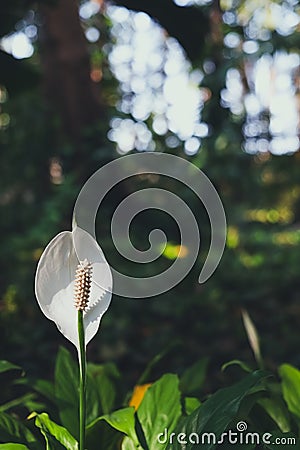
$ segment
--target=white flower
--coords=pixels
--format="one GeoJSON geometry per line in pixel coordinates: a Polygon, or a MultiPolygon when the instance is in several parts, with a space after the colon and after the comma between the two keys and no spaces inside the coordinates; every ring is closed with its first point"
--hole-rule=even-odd
{"type": "Polygon", "coordinates": [[[96,241],[90,234],[75,226],[74,231],[64,231],[53,238],[44,251],[38,263],[35,280],[35,291],[38,303],[45,316],[55,322],[60,332],[79,349],[77,322],[77,310],[74,302],[75,294],[75,282],[76,270],[80,262],[77,255],[84,256],[91,266],[92,279],[88,304],[84,311],[83,316],[86,344],[92,339],[98,330],[101,319],[110,304],[112,288],[112,278],[110,269],[101,249],[96,241]]]}

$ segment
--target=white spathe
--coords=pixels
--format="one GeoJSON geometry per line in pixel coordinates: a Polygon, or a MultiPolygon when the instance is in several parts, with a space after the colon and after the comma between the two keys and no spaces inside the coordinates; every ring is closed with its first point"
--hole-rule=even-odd
{"type": "Polygon", "coordinates": [[[60,332],[79,349],[79,344],[77,326],[77,310],[74,305],[75,280],[76,270],[79,263],[77,252],[92,264],[92,283],[88,306],[84,314],[85,344],[89,342],[97,332],[103,315],[109,306],[111,300],[112,284],[112,275],[108,264],[101,249],[95,239],[88,233],[79,227],[75,227],[72,232],[66,231],[60,233],[52,239],[45,249],[38,263],[35,280],[35,291],[38,303],[45,316],[55,322],[60,332]]]}

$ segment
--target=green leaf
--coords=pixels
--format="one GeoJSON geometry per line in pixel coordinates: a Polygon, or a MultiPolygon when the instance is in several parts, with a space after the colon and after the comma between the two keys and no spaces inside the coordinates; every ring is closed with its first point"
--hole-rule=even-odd
{"type": "Polygon", "coordinates": [[[79,371],[77,365],[72,358],[70,353],[63,347],[60,347],[56,361],[55,372],[55,397],[59,412],[60,419],[64,427],[68,429],[78,440],[79,436],[78,433],[79,427],[79,417],[78,413],[79,409],[78,392],[79,371]]]}
{"type": "Polygon", "coordinates": [[[98,395],[97,388],[94,381],[91,377],[89,373],[87,373],[86,388],[86,424],[90,423],[98,417],[100,413],[100,407],[98,395]]]}
{"type": "Polygon", "coordinates": [[[142,450],[142,448],[139,444],[137,447],[133,441],[133,440],[128,437],[125,437],[122,442],[122,445],[121,450],[135,450],[139,449],[142,450]]]}
{"type": "Polygon", "coordinates": [[[43,429],[41,429],[41,433],[44,437],[45,438],[46,448],[45,450],[65,450],[65,447],[61,444],[54,438],[50,435],[43,429]]]}
{"type": "Polygon", "coordinates": [[[284,364],[279,367],[279,373],[282,380],[282,391],[284,399],[287,404],[289,411],[295,415],[300,419],[300,371],[294,367],[288,364],[284,364]]]}
{"type": "Polygon", "coordinates": [[[22,444],[14,443],[7,443],[3,444],[0,444],[0,450],[28,450],[30,449],[26,446],[22,444]]]}
{"type": "Polygon", "coordinates": [[[12,440],[18,443],[22,443],[26,442],[28,443],[36,441],[35,437],[27,427],[20,421],[5,413],[1,412],[0,415],[0,441],[8,441],[12,440]]]}
{"type": "Polygon", "coordinates": [[[192,397],[186,397],[184,400],[184,404],[185,412],[188,416],[189,415],[196,409],[201,405],[201,403],[198,398],[192,397]]]}
{"type": "Polygon", "coordinates": [[[52,421],[46,413],[42,413],[36,415],[35,423],[38,428],[40,428],[45,437],[46,436],[49,435],[53,437],[68,450],[78,450],[78,443],[74,437],[70,434],[68,430],[52,421]]]}
{"type": "Polygon", "coordinates": [[[279,397],[277,398],[264,398],[258,401],[258,402],[278,426],[283,433],[291,431],[288,412],[282,399],[279,397]]]}
{"type": "Polygon", "coordinates": [[[224,371],[229,367],[235,365],[239,366],[239,367],[245,371],[245,372],[250,373],[254,370],[252,368],[242,361],[235,359],[234,359],[222,365],[221,370],[224,371]]]}
{"type": "Polygon", "coordinates": [[[88,427],[86,433],[86,448],[90,450],[99,449],[111,450],[115,450],[119,447],[119,443],[123,436],[120,432],[112,428],[107,422],[103,420],[98,420],[92,427],[88,427]]]}
{"type": "MultiPolygon", "coordinates": [[[[28,409],[29,413],[33,411],[42,412],[46,410],[50,415],[55,416],[57,415],[57,410],[58,410],[55,397],[54,383],[43,379],[24,378],[16,380],[16,384],[26,386],[26,389],[31,391],[32,389],[36,392],[27,394],[23,397],[23,406],[28,409]],[[46,399],[39,399],[41,394],[46,399]]],[[[15,402],[20,401],[21,403],[22,398],[16,399],[6,404],[1,406],[0,409],[9,407],[11,404],[13,407],[15,402]]]]}
{"type": "MultiPolygon", "coordinates": [[[[58,408],[61,422],[78,440],[79,418],[78,412],[79,408],[78,393],[79,373],[78,365],[73,359],[70,353],[64,348],[60,347],[56,361],[55,374],[55,397],[58,408]]],[[[88,364],[87,373],[86,404],[86,424],[93,422],[103,411],[111,412],[115,399],[115,389],[112,379],[119,375],[113,364],[99,365],[88,364]]],[[[44,391],[44,395],[49,395],[51,386],[40,382],[36,388],[44,391]]]]}
{"type": "Polygon", "coordinates": [[[32,402],[33,402],[35,398],[35,394],[31,393],[27,393],[29,394],[24,394],[24,395],[18,398],[16,398],[4,404],[0,405],[0,412],[3,412],[15,407],[20,406],[26,406],[32,402]]]}
{"type": "Polygon", "coordinates": [[[55,402],[55,400],[53,397],[53,392],[55,391],[54,384],[50,381],[42,379],[39,379],[32,383],[32,387],[35,388],[33,389],[42,395],[49,400],[53,402],[55,402]]]}
{"type": "Polygon", "coordinates": [[[157,436],[166,429],[168,430],[168,436],[174,429],[182,413],[181,408],[179,385],[179,381],[177,375],[171,374],[165,374],[147,390],[143,399],[138,409],[137,414],[147,445],[150,450],[161,450],[165,448],[157,441],[157,436]]]}
{"type": "Polygon", "coordinates": [[[22,368],[21,367],[11,363],[5,360],[0,360],[0,373],[1,373],[12,370],[22,370],[22,368]]]}
{"type": "Polygon", "coordinates": [[[46,398],[50,400],[55,404],[55,399],[53,394],[54,392],[54,383],[44,379],[38,379],[25,377],[23,378],[19,378],[14,381],[14,384],[17,385],[26,386],[26,389],[35,391],[46,397],[46,398]]]}
{"type": "Polygon", "coordinates": [[[141,385],[146,383],[149,379],[151,372],[156,365],[172,350],[177,346],[180,344],[180,340],[175,339],[169,344],[160,352],[153,357],[147,365],[144,371],[136,383],[136,385],[141,385]]]}
{"type": "Polygon", "coordinates": [[[135,411],[133,407],[128,407],[113,412],[112,414],[102,416],[98,418],[91,424],[87,428],[87,430],[91,430],[100,420],[105,420],[110,426],[119,431],[125,434],[131,438],[135,444],[138,444],[138,439],[136,435],[135,428],[135,411]]]}
{"type": "MultiPolygon", "coordinates": [[[[89,383],[93,392],[90,402],[92,402],[92,397],[97,401],[97,405],[100,406],[99,410],[97,415],[102,414],[107,414],[111,412],[115,406],[115,402],[117,393],[116,386],[116,381],[120,379],[120,375],[115,365],[110,363],[101,365],[91,364],[87,364],[87,371],[89,379],[89,383]]],[[[89,398],[88,401],[89,404],[89,398]]]]}
{"type": "Polygon", "coordinates": [[[204,358],[199,361],[185,371],[181,377],[180,382],[180,389],[183,394],[187,395],[191,395],[199,392],[202,387],[205,380],[207,370],[208,362],[208,358],[204,358]]]}
{"type": "Polygon", "coordinates": [[[169,438],[165,434],[165,439],[160,439],[167,441],[168,445],[166,448],[169,450],[194,450],[195,446],[195,437],[199,436],[201,448],[207,450],[216,448],[216,442],[225,431],[236,416],[243,399],[268,375],[264,372],[260,371],[256,371],[245,378],[238,383],[218,391],[213,395],[189,416],[183,419],[175,430],[175,435],[172,442],[169,442],[169,438]],[[213,433],[213,438],[201,444],[201,437],[203,433],[213,433]],[[194,443],[190,442],[189,437],[193,434],[194,443]],[[177,439],[188,442],[185,444],[179,443],[177,439]]]}

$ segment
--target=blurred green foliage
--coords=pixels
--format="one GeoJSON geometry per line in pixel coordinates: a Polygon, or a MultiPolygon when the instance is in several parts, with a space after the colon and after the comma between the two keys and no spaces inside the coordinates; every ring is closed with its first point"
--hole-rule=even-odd
{"type": "MultiPolygon", "coordinates": [[[[196,266],[182,283],[171,291],[157,298],[139,301],[115,297],[98,334],[88,348],[89,356],[94,362],[116,360],[131,380],[138,377],[142,368],[152,355],[176,340],[180,342],[164,360],[165,367],[181,369],[201,357],[210,357],[213,384],[219,376],[217,368],[225,361],[238,355],[247,361],[250,357],[242,327],[240,310],[244,307],[250,312],[259,328],[270,367],[285,360],[300,365],[298,328],[300,324],[299,289],[300,203],[299,172],[299,151],[291,155],[275,156],[269,152],[249,154],[242,149],[244,117],[234,115],[220,104],[220,93],[225,86],[227,69],[232,66],[243,71],[244,55],[242,51],[230,50],[224,46],[223,37],[232,30],[245,40],[245,28],[223,22],[222,15],[225,10],[238,14],[250,2],[221,2],[222,12],[216,1],[200,7],[189,6],[181,9],[168,2],[157,9],[153,15],[176,38],[183,44],[195,68],[202,68],[208,58],[215,64],[215,70],[205,75],[202,84],[212,93],[203,110],[203,118],[212,129],[196,156],[189,157],[184,153],[182,141],[174,149],[166,148],[161,136],[153,135],[159,149],[189,159],[206,173],[215,185],[224,203],[228,224],[227,246],[218,270],[205,285],[198,285],[197,277],[209,244],[209,224],[204,210],[198,204],[192,193],[182,187],[160,179],[162,187],[171,188],[188,202],[200,222],[203,246],[196,266]],[[176,14],[177,28],[168,28],[171,22],[164,19],[176,14]],[[201,31],[195,43],[195,25],[201,31]],[[180,11],[188,13],[180,22],[180,11]]],[[[41,61],[47,57],[40,42],[45,31],[41,6],[28,3],[20,9],[18,0],[1,3],[0,37],[10,33],[30,8],[37,12],[39,31],[34,56],[25,62],[0,53],[0,102],[0,227],[2,239],[0,256],[1,358],[13,360],[35,374],[45,374],[52,365],[61,337],[53,325],[41,315],[34,297],[33,284],[35,268],[41,252],[50,239],[61,230],[70,229],[72,209],[78,193],[86,179],[105,162],[120,156],[107,137],[110,117],[116,115],[120,93],[117,83],[110,71],[107,56],[112,45],[109,19],[98,13],[93,24],[101,29],[101,45],[86,43],[92,67],[102,71],[103,79],[94,85],[102,93],[104,116],[82,129],[81,141],[77,144],[64,127],[62,113],[44,93],[45,67],[41,61]]],[[[108,261],[124,272],[142,276],[168,267],[176,253],[179,232],[165,215],[141,215],[133,232],[133,240],[142,248],[147,245],[148,231],[158,226],[164,229],[169,239],[168,251],[152,267],[127,263],[115,251],[109,234],[111,214],[125,194],[117,188],[105,202],[99,219],[98,236],[108,261]]],[[[258,54],[269,44],[269,54],[283,48],[295,51],[299,33],[297,29],[286,38],[273,29],[267,41],[260,40],[258,54]]],[[[151,14],[153,2],[144,0],[128,6],[151,14]]],[[[145,180],[133,184],[133,189],[148,186],[145,180]]],[[[117,1],[119,5],[128,5],[125,1],[117,1]]]]}
{"type": "MultiPolygon", "coordinates": [[[[204,395],[204,387],[208,374],[206,370],[206,360],[200,360],[195,365],[180,372],[166,373],[157,378],[149,370],[146,379],[147,384],[137,384],[126,393],[124,379],[114,364],[87,364],[87,401],[86,448],[90,450],[100,449],[145,450],[193,449],[197,445],[204,449],[229,448],[234,444],[246,449],[260,448],[264,449],[273,448],[275,443],[282,448],[289,444],[299,448],[299,389],[300,371],[289,364],[282,364],[278,369],[278,374],[263,370],[246,369],[246,374],[240,374],[245,365],[240,361],[230,361],[227,366],[240,365],[238,380],[208,395],[204,395]],[[185,384],[192,375],[193,391],[185,384]]],[[[45,448],[76,450],[78,446],[78,403],[78,367],[71,355],[64,347],[60,347],[56,358],[54,380],[29,379],[18,371],[18,367],[5,361],[1,361],[1,380],[6,392],[10,390],[11,379],[17,377],[14,382],[23,390],[23,395],[0,405],[0,448],[8,450],[40,450],[45,448]]]]}

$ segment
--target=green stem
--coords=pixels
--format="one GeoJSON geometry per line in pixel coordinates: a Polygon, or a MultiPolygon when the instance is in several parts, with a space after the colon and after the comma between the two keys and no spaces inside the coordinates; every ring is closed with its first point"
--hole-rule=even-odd
{"type": "Polygon", "coordinates": [[[84,450],[85,446],[85,433],[86,411],[86,360],[85,337],[83,321],[83,311],[78,310],[78,325],[79,347],[79,367],[80,371],[79,388],[79,450],[84,450]]]}

